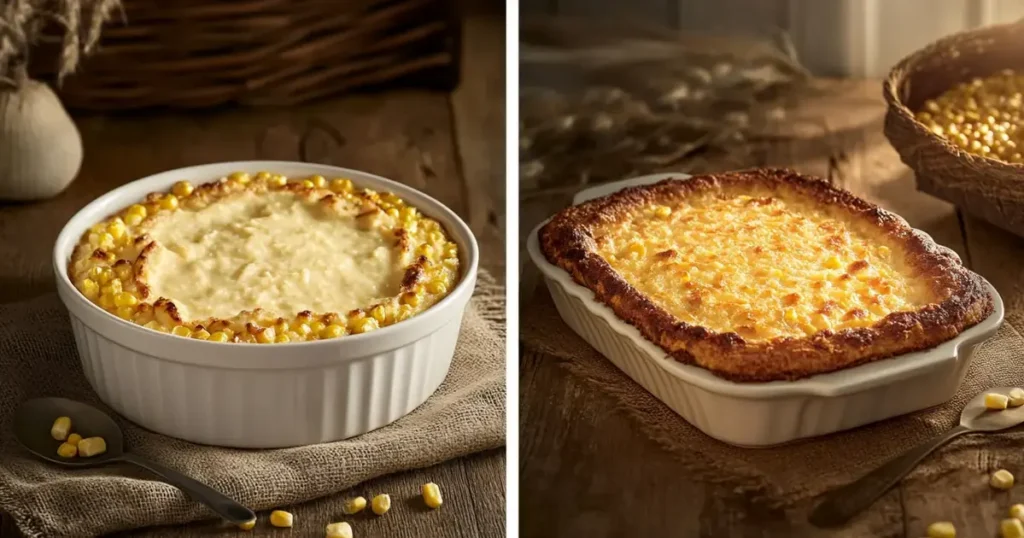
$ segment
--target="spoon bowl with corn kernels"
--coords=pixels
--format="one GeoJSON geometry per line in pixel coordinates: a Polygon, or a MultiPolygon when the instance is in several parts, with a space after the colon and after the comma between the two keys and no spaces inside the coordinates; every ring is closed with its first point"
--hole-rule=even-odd
{"type": "Polygon", "coordinates": [[[103,411],[84,403],[63,398],[49,397],[29,400],[22,403],[15,413],[13,427],[15,436],[22,447],[36,456],[51,463],[70,468],[83,468],[118,462],[132,463],[147,470],[180,489],[194,500],[207,506],[218,515],[228,521],[240,524],[254,520],[256,516],[252,511],[225,495],[179,472],[125,450],[122,431],[115,421],[103,411]],[[88,457],[80,456],[64,457],[57,452],[63,441],[55,439],[50,429],[58,417],[69,417],[71,421],[70,431],[78,434],[84,439],[79,442],[79,446],[89,439],[102,438],[105,442],[105,451],[88,457]]]}
{"type": "Polygon", "coordinates": [[[959,425],[921,444],[886,463],[857,480],[828,493],[825,498],[810,514],[809,521],[817,527],[835,527],[845,523],[872,504],[917,466],[924,458],[943,445],[964,434],[1002,431],[1024,423],[1024,406],[1009,406],[1004,409],[992,409],[987,406],[986,399],[989,395],[999,395],[993,400],[1004,405],[1008,403],[1002,396],[1009,398],[1010,392],[1016,387],[996,387],[974,397],[963,409],[959,425]]]}

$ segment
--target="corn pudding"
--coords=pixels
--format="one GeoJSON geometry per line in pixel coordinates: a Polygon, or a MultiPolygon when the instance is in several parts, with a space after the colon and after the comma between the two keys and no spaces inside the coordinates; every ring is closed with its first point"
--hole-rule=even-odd
{"type": "Polygon", "coordinates": [[[277,343],[323,339],[370,331],[411,317],[442,299],[456,285],[459,273],[458,249],[438,222],[421,214],[394,194],[356,188],[349,179],[316,176],[290,179],[278,174],[240,172],[197,187],[185,181],[175,184],[169,193],[154,193],[94,226],[81,238],[73,253],[68,272],[79,291],[92,302],[122,318],[152,329],[185,337],[222,342],[277,343]]]}
{"type": "Polygon", "coordinates": [[[576,282],[591,289],[598,299],[677,360],[705,368],[722,377],[740,381],[794,379],[935,346],[988,316],[994,307],[980,277],[964,268],[957,258],[914,231],[899,218],[826,183],[783,170],[757,170],[664,181],[652,186],[628,189],[562,211],[540,230],[540,245],[548,260],[569,272],[576,282]]]}

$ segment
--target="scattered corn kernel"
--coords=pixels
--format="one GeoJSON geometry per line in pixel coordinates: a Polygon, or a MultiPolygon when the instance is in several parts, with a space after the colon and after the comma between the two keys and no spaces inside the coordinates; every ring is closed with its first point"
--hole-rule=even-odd
{"type": "Polygon", "coordinates": [[[71,458],[75,457],[78,453],[78,449],[76,445],[67,442],[63,442],[58,448],[57,451],[58,455],[64,458],[71,458]]]}
{"type": "Polygon", "coordinates": [[[171,334],[178,336],[185,337],[191,337],[192,331],[188,327],[181,325],[176,325],[171,330],[171,334]]]}
{"type": "Polygon", "coordinates": [[[308,179],[313,183],[314,187],[319,188],[324,188],[328,185],[326,179],[322,176],[318,175],[314,175],[308,179]]]}
{"type": "Polygon", "coordinates": [[[337,193],[351,192],[354,188],[353,184],[350,180],[342,178],[336,178],[331,180],[330,185],[331,190],[337,193]]]}
{"type": "Polygon", "coordinates": [[[101,437],[91,437],[89,438],[85,438],[79,441],[77,448],[80,456],[86,458],[100,455],[106,452],[107,448],[105,439],[101,437]]]}
{"type": "Polygon", "coordinates": [[[82,436],[76,433],[71,433],[68,437],[66,441],[69,444],[73,445],[77,447],[78,443],[82,440],[82,436]]]}
{"type": "Polygon", "coordinates": [[[1014,483],[1014,475],[1007,470],[1003,469],[999,469],[993,473],[990,478],[990,485],[994,488],[1004,490],[1010,489],[1014,483]]]}
{"type": "Polygon", "coordinates": [[[1014,518],[1002,520],[1000,524],[1000,530],[1002,538],[1024,538],[1024,524],[1022,524],[1021,520],[1014,518]]]}
{"type": "Polygon", "coordinates": [[[132,306],[123,306],[117,308],[115,313],[119,318],[126,320],[132,320],[135,313],[135,308],[132,306]]]}
{"type": "Polygon", "coordinates": [[[51,428],[51,436],[56,440],[65,441],[70,433],[71,427],[72,425],[70,417],[64,416],[56,418],[51,428]]]}
{"type": "Polygon", "coordinates": [[[211,335],[209,332],[204,329],[200,329],[192,333],[192,338],[200,340],[208,340],[211,335]]]}
{"type": "Polygon", "coordinates": [[[326,525],[325,538],[353,538],[353,531],[351,525],[347,522],[337,522],[326,525]]]}
{"type": "Polygon", "coordinates": [[[1019,407],[1024,405],[1024,389],[1018,387],[1010,390],[1008,394],[1008,407],[1019,407]]]}
{"type": "Polygon", "coordinates": [[[180,198],[186,197],[190,195],[194,190],[194,188],[189,181],[179,181],[173,185],[171,192],[176,196],[180,198]]]}
{"type": "Polygon", "coordinates": [[[984,400],[985,407],[991,410],[1003,410],[1007,408],[1009,399],[1006,395],[995,393],[986,393],[984,400]]]}
{"type": "Polygon", "coordinates": [[[827,258],[824,263],[825,267],[829,269],[837,269],[841,267],[842,263],[837,256],[832,255],[827,258]]]}
{"type": "Polygon", "coordinates": [[[1014,518],[1024,520],[1024,504],[1014,504],[1009,510],[1009,515],[1014,518]]]}
{"type": "Polygon", "coordinates": [[[306,179],[308,180],[303,180],[299,183],[305,188],[310,189],[315,188],[315,185],[313,181],[306,179]]]}
{"type": "Polygon", "coordinates": [[[269,519],[271,525],[275,527],[286,528],[292,527],[294,522],[294,518],[293,514],[282,510],[275,510],[271,512],[269,519]]]}
{"type": "Polygon", "coordinates": [[[276,333],[273,327],[266,327],[268,328],[259,329],[256,335],[256,341],[260,343],[273,343],[276,337],[276,333]]]}
{"type": "Polygon", "coordinates": [[[380,516],[385,514],[391,508],[391,499],[389,494],[378,494],[371,500],[371,509],[375,514],[380,516]]]}
{"type": "Polygon", "coordinates": [[[251,520],[240,524],[237,526],[242,530],[248,531],[253,529],[257,523],[257,519],[255,518],[251,520]]]}
{"type": "Polygon", "coordinates": [[[936,522],[929,525],[927,529],[927,536],[930,538],[955,538],[956,532],[954,525],[950,522],[936,522]]]}
{"type": "Polygon", "coordinates": [[[99,285],[91,279],[87,278],[80,282],[79,288],[86,297],[93,300],[97,298],[99,294],[99,285]]]}
{"type": "Polygon", "coordinates": [[[344,514],[350,515],[358,513],[365,509],[367,505],[367,501],[363,496],[359,496],[345,501],[342,508],[344,514]]]}
{"type": "Polygon", "coordinates": [[[431,482],[423,485],[421,489],[424,501],[427,506],[434,509],[438,508],[442,505],[443,501],[439,487],[437,484],[431,482]]]}
{"type": "Polygon", "coordinates": [[[670,216],[672,212],[671,208],[664,206],[658,206],[654,212],[657,217],[662,218],[666,218],[670,216]]]}
{"type": "Polygon", "coordinates": [[[119,307],[131,306],[135,306],[138,302],[137,298],[133,293],[123,291],[115,295],[114,300],[114,304],[119,307]]]}

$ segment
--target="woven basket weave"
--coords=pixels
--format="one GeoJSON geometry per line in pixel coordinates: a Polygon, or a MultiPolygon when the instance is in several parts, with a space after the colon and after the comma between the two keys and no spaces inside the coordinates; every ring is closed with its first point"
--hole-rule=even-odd
{"type": "Polygon", "coordinates": [[[1024,70],[1024,24],[1015,23],[988,27],[953,35],[938,41],[904,59],[893,68],[884,84],[884,96],[888,104],[885,126],[885,134],[904,162],[914,170],[918,189],[952,203],[968,213],[1024,237],[1024,167],[965,152],[929,130],[914,118],[913,112],[919,109],[927,99],[936,97],[959,83],[993,74],[1004,69],[1024,70]]]}
{"type": "MultiPolygon", "coordinates": [[[[459,22],[453,0],[123,0],[126,24],[114,20],[106,26],[98,53],[86,60],[78,74],[68,77],[60,90],[63,101],[73,109],[116,110],[155,107],[196,108],[231,103],[254,105],[291,105],[357,88],[403,81],[450,89],[458,83],[459,22]]],[[[36,72],[37,78],[52,78],[52,72],[36,72]]],[[[53,65],[42,60],[34,65],[53,65]]]]}

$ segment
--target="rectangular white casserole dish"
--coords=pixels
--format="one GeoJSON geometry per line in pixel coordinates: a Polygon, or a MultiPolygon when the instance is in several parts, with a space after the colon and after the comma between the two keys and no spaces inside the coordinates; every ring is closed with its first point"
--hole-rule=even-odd
{"type": "MultiPolygon", "coordinates": [[[[954,338],[934,348],[791,382],[739,383],[722,379],[699,367],[679,363],[641,335],[636,328],[618,318],[612,310],[595,299],[592,291],[574,282],[570,274],[547,261],[540,249],[537,233],[546,222],[534,228],[527,240],[527,251],[541,272],[561,318],[580,336],[636,382],[705,434],[729,444],[754,447],[768,446],[849,429],[944,403],[953,396],[963,379],[977,347],[996,332],[1004,320],[1004,306],[996,289],[986,282],[996,307],[989,317],[954,338]]],[[[615,192],[627,187],[650,184],[669,178],[684,179],[684,174],[657,174],[606,184],[580,192],[574,199],[574,205],[615,192]]]]}
{"type": "Polygon", "coordinates": [[[126,184],[96,199],[73,216],[59,235],[52,254],[58,294],[67,308],[85,376],[102,401],[128,419],[152,431],[198,443],[243,448],[274,448],[306,445],[349,438],[389,424],[415,409],[434,393],[448,373],[460,331],[462,317],[475,287],[480,249],[469,227],[452,211],[433,198],[406,185],[363,172],[318,164],[276,161],[246,161],[202,165],[164,172],[126,184]],[[407,320],[371,332],[327,340],[270,345],[209,342],[160,333],[120,319],[87,300],[74,286],[67,273],[68,260],[82,233],[93,224],[156,191],[165,191],[181,179],[204,184],[239,170],[252,172],[263,170],[295,176],[349,177],[357,186],[394,193],[441,224],[457,244],[462,267],[460,281],[447,297],[423,312],[407,320]]]}

